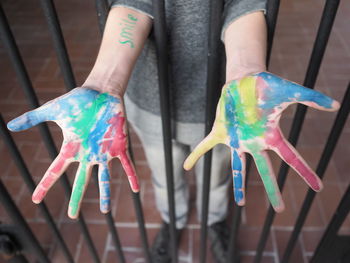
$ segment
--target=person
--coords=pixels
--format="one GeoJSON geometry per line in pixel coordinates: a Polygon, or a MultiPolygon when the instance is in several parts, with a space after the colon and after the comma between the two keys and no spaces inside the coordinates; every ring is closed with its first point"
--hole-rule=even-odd
{"type": "MultiPolygon", "coordinates": [[[[152,246],[152,256],[155,262],[170,262],[169,231],[169,217],[168,204],[160,111],[157,64],[157,60],[153,35],[148,38],[153,18],[151,1],[111,1],[111,9],[106,26],[102,45],[106,44],[110,35],[110,47],[101,46],[99,57],[105,54],[108,59],[98,59],[92,72],[83,86],[107,87],[119,97],[124,97],[128,119],[141,141],[152,173],[152,179],[157,207],[163,220],[163,224],[152,246]],[[111,70],[108,76],[101,76],[100,65],[111,70]],[[120,48],[128,49],[118,63],[116,59],[121,54],[120,48]],[[117,73],[112,70],[120,64],[124,66],[117,73]],[[111,53],[112,48],[116,50],[115,54],[111,53]],[[102,79],[108,83],[99,83],[102,79]],[[115,83],[120,84],[117,89],[115,83]]],[[[169,88],[171,93],[172,135],[176,221],[177,235],[179,240],[181,231],[186,225],[189,212],[189,189],[182,165],[189,152],[201,141],[204,135],[205,107],[209,20],[209,0],[183,1],[165,1],[169,51],[169,88]]],[[[226,54],[226,82],[256,72],[265,71],[266,45],[265,0],[246,0],[242,1],[225,1],[221,39],[225,45],[226,54]]],[[[228,210],[228,188],[231,184],[230,161],[230,151],[223,145],[218,145],[213,151],[208,218],[208,233],[213,254],[218,263],[223,261],[228,241],[228,231],[225,221],[228,210]]],[[[203,162],[202,159],[196,167],[196,205],[198,218],[200,222],[201,214],[203,162]]],[[[220,77],[224,81],[225,73],[220,77]]]]}
{"type": "MultiPolygon", "coordinates": [[[[169,216],[163,148],[158,85],[157,60],[153,35],[150,35],[153,17],[151,0],[119,0],[112,1],[100,51],[95,65],[83,86],[109,92],[124,100],[128,119],[141,141],[152,173],[152,179],[157,207],[163,220],[162,227],[152,246],[152,256],[155,262],[170,262],[169,243],[169,216]]],[[[196,146],[204,136],[205,107],[209,19],[209,0],[180,1],[165,1],[169,51],[169,87],[171,94],[172,130],[173,139],[172,143],[173,153],[176,214],[176,226],[179,239],[181,230],[185,227],[189,212],[189,188],[184,176],[182,165],[186,157],[196,146]]],[[[225,45],[226,55],[226,82],[257,72],[265,71],[266,45],[265,0],[245,0],[241,1],[225,1],[221,39],[225,45]]],[[[228,210],[228,189],[231,180],[229,151],[225,146],[221,145],[214,148],[213,154],[208,221],[208,235],[212,244],[213,255],[218,262],[223,262],[228,240],[227,229],[225,221],[228,210]]],[[[203,160],[196,167],[196,184],[197,188],[196,203],[199,221],[201,216],[203,160]]]]}
{"type": "MultiPolygon", "coordinates": [[[[227,226],[225,222],[229,197],[227,193],[232,173],[235,199],[239,205],[245,205],[244,183],[245,152],[252,155],[272,205],[276,211],[282,211],[284,206],[266,150],[273,150],[301,176],[316,192],[322,189],[322,182],[284,137],[279,128],[278,122],[282,112],[288,105],[298,102],[322,110],[333,111],[339,108],[339,103],[320,93],[280,78],[266,71],[266,43],[265,0],[227,0],[224,7],[221,39],[225,46],[226,68],[222,77],[226,84],[222,90],[212,131],[202,142],[204,131],[209,18],[209,0],[175,0],[166,2],[166,18],[169,43],[169,87],[171,94],[173,160],[177,238],[186,224],[189,211],[189,191],[182,166],[187,170],[207,151],[213,148],[212,172],[208,218],[208,233],[214,258],[219,262],[224,262],[228,239],[227,226]],[[225,144],[231,148],[231,155],[225,144]]],[[[93,165],[99,164],[100,209],[103,213],[110,210],[109,161],[116,156],[120,159],[133,191],[138,192],[139,188],[134,168],[128,153],[126,115],[141,140],[151,171],[157,206],[163,221],[162,227],[152,246],[153,262],[170,262],[169,243],[169,217],[159,101],[157,63],[154,40],[151,33],[153,15],[151,0],[112,0],[100,49],[93,69],[82,86],[7,123],[10,130],[19,131],[48,120],[55,121],[63,130],[64,140],[60,153],[51,165],[34,192],[32,198],[35,203],[39,203],[71,162],[79,160],[80,164],[74,183],[68,213],[71,218],[77,218],[81,202],[93,165]]],[[[203,160],[196,165],[197,196],[196,203],[199,221],[201,214],[203,160]]]]}

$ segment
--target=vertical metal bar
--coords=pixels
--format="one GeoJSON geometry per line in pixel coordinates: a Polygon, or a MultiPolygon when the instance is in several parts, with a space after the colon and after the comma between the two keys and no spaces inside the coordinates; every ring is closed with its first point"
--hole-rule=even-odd
{"type": "MultiPolygon", "coordinates": [[[[338,231],[349,213],[350,209],[350,185],[349,185],[338,206],[333,216],[331,221],[328,226],[310,262],[313,263],[321,262],[325,262],[325,256],[329,252],[329,248],[332,244],[337,236],[338,231]]],[[[346,261],[341,261],[344,262],[346,261]]]]}
{"type": "Polygon", "coordinates": [[[168,86],[168,66],[167,39],[166,24],[164,0],[153,0],[154,26],[154,31],[158,64],[159,88],[160,98],[160,102],[162,125],[163,139],[165,159],[166,171],[167,191],[169,208],[170,228],[171,248],[172,262],[178,262],[177,253],[176,226],[174,187],[174,183],[172,155],[172,142],[171,127],[170,98],[168,86]]]}
{"type": "Polygon", "coordinates": [[[277,21],[279,8],[280,4],[280,0],[268,0],[266,8],[266,19],[268,31],[267,32],[267,38],[268,44],[267,53],[266,64],[269,65],[271,54],[273,44],[273,40],[277,21]]]}
{"type": "Polygon", "coordinates": [[[16,255],[13,257],[9,259],[8,258],[6,262],[9,263],[29,263],[29,262],[26,258],[25,256],[20,254],[21,255],[16,255]]]}
{"type": "Polygon", "coordinates": [[[19,231],[23,234],[23,236],[28,242],[31,246],[36,256],[41,263],[48,263],[50,262],[48,258],[40,244],[34,235],[14,202],[11,197],[3,183],[0,178],[0,200],[4,207],[6,212],[11,218],[14,224],[18,227],[19,231]]]}
{"type": "Polygon", "coordinates": [[[233,200],[233,207],[234,205],[233,212],[233,216],[231,226],[230,237],[227,255],[226,259],[226,263],[235,262],[239,262],[239,253],[237,245],[237,241],[239,228],[241,220],[242,206],[238,206],[233,200]]]}
{"type": "MultiPolygon", "coordinates": [[[[304,86],[313,89],[315,84],[328,41],[339,4],[339,0],[327,0],[323,12],[316,39],[313,48],[306,75],[304,82],[304,86]]],[[[307,107],[303,105],[298,105],[289,136],[289,142],[294,146],[296,146],[300,133],[307,109],[307,107]]],[[[270,230],[275,214],[273,209],[270,205],[264,225],[257,249],[257,253],[254,262],[260,262],[261,260],[263,251],[265,247],[270,230]]],[[[281,190],[283,189],[289,168],[287,164],[283,162],[280,168],[278,176],[278,184],[281,190]]]]}
{"type": "MultiPolygon", "coordinates": [[[[270,60],[273,43],[274,36],[278,15],[279,8],[280,4],[280,0],[268,0],[266,8],[266,20],[268,32],[267,39],[268,44],[267,51],[266,64],[268,69],[270,60]]],[[[229,245],[227,257],[227,263],[231,262],[233,259],[233,262],[239,262],[239,252],[236,245],[239,227],[241,218],[242,208],[234,203],[234,208],[232,221],[231,225],[231,229],[229,245]]],[[[251,155],[246,155],[246,181],[248,181],[249,174],[252,161],[251,155]]],[[[246,187],[246,192],[248,191],[248,187],[246,187]]]]}
{"type": "Polygon", "coordinates": [[[41,5],[46,19],[48,24],[51,35],[53,39],[53,43],[57,54],[57,58],[60,66],[65,83],[67,89],[70,90],[76,88],[76,83],[71,65],[67,51],[65,43],[57,14],[55,8],[54,4],[52,0],[41,0],[41,5]]]}
{"type": "MultiPolygon", "coordinates": [[[[60,63],[60,67],[64,76],[67,88],[70,89],[75,88],[76,86],[73,73],[69,59],[66,49],[64,40],[60,26],[58,20],[55,8],[52,0],[41,0],[42,6],[49,25],[50,30],[52,33],[53,38],[55,47],[58,57],[60,63]]],[[[133,196],[138,223],[140,229],[144,252],[145,252],[146,259],[150,262],[150,256],[148,246],[146,233],[144,224],[144,220],[139,195],[132,193],[133,196]]],[[[109,224],[110,230],[113,234],[115,238],[118,236],[113,223],[113,226],[109,224]]],[[[114,221],[110,212],[106,217],[108,218],[108,222],[114,221]]],[[[116,249],[121,251],[120,246],[118,249],[118,242],[114,244],[116,244],[116,249]]],[[[116,241],[116,239],[113,240],[116,241]]]]}
{"type": "MultiPolygon", "coordinates": [[[[147,237],[147,233],[145,228],[145,224],[144,217],[142,211],[142,207],[140,199],[140,193],[133,193],[132,196],[136,214],[137,217],[139,222],[139,228],[141,241],[145,256],[146,262],[151,263],[152,261],[149,249],[148,241],[147,237]]],[[[174,258],[171,262],[175,262],[174,258]]]]}
{"type": "MultiPolygon", "coordinates": [[[[134,204],[135,212],[139,227],[141,241],[146,261],[146,262],[151,263],[151,258],[148,241],[143,212],[139,193],[132,193],[132,197],[134,204]]],[[[119,260],[119,262],[124,263],[125,259],[124,255],[118,234],[116,228],[114,224],[114,220],[110,211],[105,216],[109,229],[111,233],[113,242],[115,246],[119,260]]],[[[96,7],[98,16],[99,24],[99,28],[102,35],[103,32],[108,14],[108,6],[105,0],[96,0],[96,7]]],[[[129,144],[128,146],[131,160],[134,164],[134,157],[132,149],[131,139],[128,132],[128,140],[129,144]]],[[[98,177],[95,169],[93,174],[94,178],[98,177]]],[[[95,180],[96,184],[99,181],[95,180]]]]}
{"type": "MultiPolygon", "coordinates": [[[[220,81],[218,72],[220,71],[220,64],[222,61],[220,60],[221,50],[223,49],[222,44],[220,41],[220,37],[222,22],[221,20],[223,8],[223,0],[218,1],[210,1],[209,5],[210,15],[209,19],[208,56],[207,80],[206,109],[205,134],[207,135],[211,130],[214,122],[216,105],[218,101],[220,92],[220,81]]],[[[204,164],[202,194],[201,228],[200,251],[200,262],[205,263],[206,259],[207,229],[208,213],[210,193],[211,166],[212,156],[212,151],[210,151],[204,155],[204,164]]]]}
{"type": "MultiPolygon", "coordinates": [[[[28,101],[32,108],[36,108],[39,107],[39,103],[30,80],[17,46],[7,21],[7,20],[5,15],[0,5],[0,34],[10,58],[17,75],[19,81],[28,101]]],[[[53,139],[48,128],[47,124],[43,123],[38,126],[39,130],[49,154],[52,159],[55,159],[58,154],[57,150],[54,143],[53,139]]],[[[93,243],[84,219],[82,214],[82,212],[78,218],[78,223],[80,228],[89,248],[89,250],[95,262],[99,262],[97,251],[93,243]]],[[[66,174],[62,174],[60,181],[65,191],[66,198],[69,198],[71,193],[71,188],[66,174]]]]}
{"type": "MultiPolygon", "coordinates": [[[[316,170],[316,174],[322,179],[335,148],[344,126],[348,117],[350,109],[350,82],[349,84],[340,109],[338,113],[329,136],[328,137],[327,142],[323,151],[319,162],[316,170]]],[[[282,262],[288,262],[296,243],[298,237],[305,222],[306,218],[308,214],[313,201],[317,193],[309,189],[305,198],[301,209],[298,217],[294,226],[293,231],[287,245],[286,249],[282,258],[282,262]]]]}
{"type": "MultiPolygon", "coordinates": [[[[123,263],[125,263],[126,262],[118,234],[115,226],[113,217],[111,211],[107,212],[109,213],[104,214],[108,228],[111,234],[112,240],[114,244],[116,251],[118,259],[118,262],[123,263]]],[[[93,178],[96,186],[98,189],[98,167],[96,166],[93,167],[92,176],[93,178]]]]}
{"type": "MultiPolygon", "coordinates": [[[[0,113],[0,131],[4,141],[6,144],[8,149],[11,154],[16,166],[19,170],[22,177],[28,188],[31,193],[35,190],[35,184],[25,163],[14,141],[6,127],[5,121],[3,119],[0,113]]],[[[68,263],[69,262],[74,262],[73,258],[67,247],[46,205],[44,202],[39,204],[39,208],[45,219],[49,227],[53,233],[68,263]]]]}
{"type": "Polygon", "coordinates": [[[106,1],[107,0],[95,0],[95,4],[98,18],[99,26],[101,32],[103,32],[107,18],[108,12],[108,5],[106,1]]]}
{"type": "Polygon", "coordinates": [[[125,263],[126,262],[125,259],[124,254],[122,250],[122,248],[119,237],[116,230],[113,218],[111,215],[111,212],[108,212],[105,216],[112,238],[112,240],[116,249],[117,254],[119,262],[121,263],[125,263]]]}

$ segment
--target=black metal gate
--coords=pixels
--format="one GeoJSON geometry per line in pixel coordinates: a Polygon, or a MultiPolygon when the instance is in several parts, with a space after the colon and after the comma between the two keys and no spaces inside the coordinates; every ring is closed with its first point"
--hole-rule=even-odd
{"type": "MultiPolygon", "coordinates": [[[[164,8],[164,1],[153,1],[154,21],[154,29],[158,58],[158,67],[165,155],[170,216],[172,251],[173,263],[178,261],[177,245],[175,239],[175,208],[171,142],[170,110],[167,106],[169,99],[167,68],[168,63],[167,52],[167,39],[164,8]]],[[[39,262],[50,262],[49,258],[34,234],[27,225],[26,221],[8,193],[4,184],[0,180],[0,192],[2,204],[9,215],[15,228],[0,225],[0,249],[9,262],[27,262],[26,255],[20,252],[25,248],[32,252],[39,262]]],[[[216,102],[217,102],[219,81],[217,72],[220,65],[220,43],[219,36],[223,1],[211,1],[207,85],[206,134],[209,133],[214,120],[216,102]]],[[[350,188],[348,188],[328,228],[313,257],[311,262],[336,262],[334,255],[338,255],[338,262],[346,262],[349,258],[349,237],[337,237],[337,232],[348,214],[350,207],[350,188]]],[[[325,4],[303,85],[313,90],[315,85],[339,4],[340,0],[327,0],[325,4]]],[[[0,31],[2,43],[10,58],[20,84],[30,107],[35,108],[39,106],[39,102],[6,17],[4,10],[0,7],[0,31]]],[[[51,35],[67,91],[76,87],[76,83],[57,14],[52,0],[40,0],[51,35]]],[[[342,104],[327,140],[317,167],[316,173],[322,178],[325,172],[348,116],[350,108],[350,84],[343,98],[342,104]]],[[[203,192],[203,201],[201,227],[200,262],[206,262],[207,221],[210,180],[211,153],[207,153],[205,157],[203,192]]],[[[1,135],[24,181],[30,192],[34,190],[35,184],[17,146],[7,129],[4,120],[0,118],[1,135]]],[[[281,262],[290,262],[290,257],[316,194],[313,190],[309,190],[304,201],[286,248],[281,258],[281,262]]],[[[233,215],[231,225],[230,244],[226,262],[236,262],[240,256],[237,241],[242,209],[233,202],[233,215]]],[[[139,193],[131,193],[134,205],[145,261],[151,262],[145,222],[139,193]]],[[[39,208],[67,262],[75,262],[56,224],[44,201],[39,208]]],[[[268,64],[270,59],[280,0],[269,0],[267,8],[268,40],[268,64]]],[[[254,262],[261,262],[275,214],[273,208],[269,207],[256,252],[254,262]]],[[[288,139],[293,146],[297,144],[307,109],[303,106],[298,106],[288,139]]],[[[94,263],[101,261],[86,223],[82,212],[77,221],[94,263]]],[[[126,263],[112,213],[108,212],[105,217],[118,257],[116,261],[126,263]]],[[[58,154],[54,141],[46,124],[40,124],[39,128],[42,139],[52,159],[58,154]]],[[[101,31],[107,16],[107,2],[96,0],[96,7],[101,31]]],[[[288,171],[288,164],[282,163],[278,175],[278,183],[281,191],[285,184],[288,171]]],[[[66,197],[70,196],[71,188],[67,175],[63,174],[61,181],[66,197]]],[[[251,163],[249,159],[247,165],[247,174],[251,163]]],[[[92,178],[96,178],[96,169],[92,178]]]]}

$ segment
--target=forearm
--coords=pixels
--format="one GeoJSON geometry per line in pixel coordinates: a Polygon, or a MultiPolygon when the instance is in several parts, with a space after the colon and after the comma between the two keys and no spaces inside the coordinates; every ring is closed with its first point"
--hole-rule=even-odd
{"type": "Polygon", "coordinates": [[[260,11],[248,14],[239,18],[227,27],[224,39],[227,63],[226,66],[226,82],[235,79],[240,78],[246,75],[267,70],[266,69],[266,45],[267,41],[266,38],[267,32],[265,18],[263,12],[260,11]]]}
{"type": "Polygon", "coordinates": [[[116,7],[111,9],[106,24],[100,49],[94,66],[83,86],[92,88],[103,92],[107,92],[115,96],[120,97],[124,95],[127,84],[138,56],[141,52],[152,25],[152,20],[149,16],[131,9],[123,7],[116,7]]]}

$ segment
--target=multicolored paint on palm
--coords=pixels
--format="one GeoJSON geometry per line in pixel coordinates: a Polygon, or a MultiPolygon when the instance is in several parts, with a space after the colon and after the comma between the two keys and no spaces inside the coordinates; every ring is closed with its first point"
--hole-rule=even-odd
{"type": "Polygon", "coordinates": [[[268,155],[266,150],[273,150],[300,175],[313,190],[318,191],[322,190],[322,183],[318,177],[283,136],[279,127],[279,121],[281,114],[290,104],[301,103],[314,108],[327,111],[336,111],[339,107],[339,103],[331,98],[316,91],[309,89],[266,72],[263,72],[232,81],[224,86],[217,108],[216,118],[211,132],[195,149],[184,162],[184,169],[189,170],[202,155],[219,143],[226,144],[231,148],[232,156],[232,168],[235,200],[239,206],[245,204],[245,153],[250,153],[253,157],[271,203],[275,210],[279,212],[285,208],[268,155]]]}
{"type": "Polygon", "coordinates": [[[119,99],[108,94],[85,88],[76,88],[70,92],[49,102],[34,110],[26,113],[8,123],[8,128],[13,131],[20,131],[31,127],[45,121],[55,121],[62,129],[64,138],[60,153],[50,166],[35,190],[32,197],[33,202],[40,203],[43,199],[52,185],[56,182],[71,162],[80,162],[74,183],[68,211],[68,216],[75,219],[78,215],[82,199],[91,174],[92,168],[95,164],[99,166],[99,172],[100,208],[103,213],[110,211],[110,173],[109,164],[110,160],[116,157],[120,159],[133,191],[138,192],[139,188],[135,170],[128,153],[128,144],[125,120],[123,112],[123,108],[119,99]]]}

